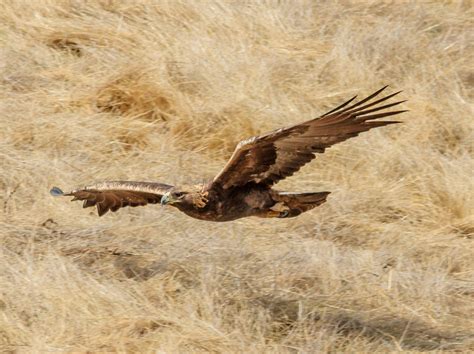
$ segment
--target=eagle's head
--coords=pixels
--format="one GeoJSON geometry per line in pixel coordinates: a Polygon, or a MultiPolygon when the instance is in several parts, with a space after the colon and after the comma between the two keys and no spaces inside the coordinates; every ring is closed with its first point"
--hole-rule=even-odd
{"type": "Polygon", "coordinates": [[[190,187],[175,187],[163,195],[160,201],[161,205],[167,205],[165,204],[173,205],[177,207],[192,207],[201,209],[205,207],[208,201],[207,197],[208,193],[203,190],[202,186],[192,186],[190,187]]]}

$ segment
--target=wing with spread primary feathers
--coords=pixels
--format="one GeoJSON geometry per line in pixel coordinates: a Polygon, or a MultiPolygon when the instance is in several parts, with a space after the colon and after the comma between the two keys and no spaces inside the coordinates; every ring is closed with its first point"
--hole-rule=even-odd
{"type": "Polygon", "coordinates": [[[78,200],[84,200],[83,208],[97,206],[98,215],[102,216],[110,210],[114,212],[123,207],[129,206],[133,207],[159,203],[163,195],[174,186],[159,183],[147,182],[115,181],[108,181],[73,190],[67,193],[62,192],[58,187],[53,187],[50,192],[53,196],[73,196],[73,201],[78,200]]]}
{"type": "Polygon", "coordinates": [[[360,133],[374,128],[400,122],[394,121],[378,121],[377,119],[405,112],[405,110],[387,111],[385,110],[406,101],[401,101],[380,105],[380,104],[401,92],[397,92],[376,100],[373,100],[388,86],[386,86],[364,99],[349,105],[357,96],[344,103],[318,118],[277,130],[261,136],[257,136],[240,142],[237,146],[229,161],[214,179],[213,184],[225,189],[241,186],[251,182],[259,184],[272,185],[285,178],[292,175],[308,162],[315,158],[315,153],[323,153],[325,149],[335,144],[356,136],[360,133]]]}

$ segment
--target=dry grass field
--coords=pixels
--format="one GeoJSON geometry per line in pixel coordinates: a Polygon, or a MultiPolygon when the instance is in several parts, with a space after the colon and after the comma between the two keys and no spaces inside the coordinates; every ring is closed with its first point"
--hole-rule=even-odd
{"type": "Polygon", "coordinates": [[[102,351],[254,353],[426,350],[474,351],[474,147],[474,73],[473,69],[474,17],[472,2],[286,1],[51,1],[0,1],[0,351],[40,352],[51,351],[102,351]],[[156,206],[123,209],[100,218],[91,210],[48,194],[53,185],[70,188],[108,179],[160,181],[166,183],[201,182],[218,172],[239,140],[316,116],[356,94],[367,95],[388,83],[392,92],[400,89],[408,112],[400,117],[406,123],[374,130],[330,149],[277,188],[284,191],[333,191],[324,205],[294,219],[243,219],[225,224],[194,220],[171,208],[156,206]]]}

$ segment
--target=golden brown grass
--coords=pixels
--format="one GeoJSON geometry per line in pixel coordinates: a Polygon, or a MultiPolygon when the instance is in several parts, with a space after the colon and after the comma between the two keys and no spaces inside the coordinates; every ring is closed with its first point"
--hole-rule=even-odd
{"type": "Polygon", "coordinates": [[[0,151],[1,170],[0,187],[0,350],[37,351],[290,352],[429,350],[474,350],[473,201],[473,9],[469,0],[461,3],[290,1],[40,1],[3,1],[0,5],[1,80],[0,151]],[[409,99],[403,125],[375,130],[332,148],[294,177],[278,185],[282,190],[333,190],[326,205],[291,220],[246,219],[222,224],[197,221],[171,209],[154,206],[124,210],[100,218],[76,204],[50,197],[48,190],[53,184],[68,188],[104,179],[156,180],[168,183],[197,182],[215,175],[240,139],[316,116],[355,93],[368,94],[385,84],[404,90],[403,97],[409,99]]]}

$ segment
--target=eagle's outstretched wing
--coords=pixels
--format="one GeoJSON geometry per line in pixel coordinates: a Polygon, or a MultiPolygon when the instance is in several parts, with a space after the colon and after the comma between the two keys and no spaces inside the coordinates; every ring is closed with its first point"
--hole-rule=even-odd
{"type": "Polygon", "coordinates": [[[329,147],[373,128],[398,123],[397,121],[377,121],[377,119],[405,112],[405,110],[391,111],[383,111],[406,101],[400,101],[388,104],[379,105],[402,91],[397,92],[376,100],[372,100],[388,86],[386,86],[368,97],[349,106],[356,96],[320,117],[295,125],[277,130],[264,135],[250,138],[239,143],[229,161],[213,180],[213,185],[226,189],[247,184],[251,182],[267,185],[272,185],[285,178],[292,175],[308,162],[315,158],[315,153],[322,153],[329,147]]]}
{"type": "Polygon", "coordinates": [[[128,206],[134,207],[147,205],[149,203],[154,204],[159,203],[163,195],[174,186],[159,183],[145,182],[117,181],[108,181],[73,190],[69,192],[65,193],[57,187],[53,187],[50,192],[54,196],[73,196],[73,200],[84,200],[83,208],[91,207],[97,205],[98,216],[102,216],[110,210],[114,212],[123,207],[128,206]]]}

